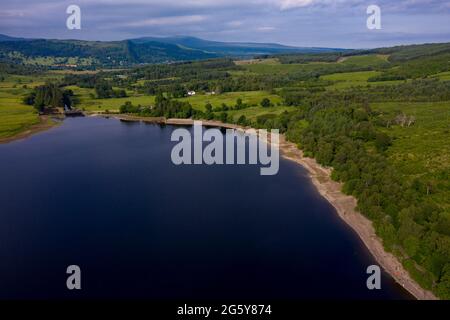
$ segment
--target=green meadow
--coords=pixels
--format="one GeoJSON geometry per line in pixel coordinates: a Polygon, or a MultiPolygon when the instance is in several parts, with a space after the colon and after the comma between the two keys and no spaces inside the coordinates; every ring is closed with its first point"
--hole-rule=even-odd
{"type": "Polygon", "coordinates": [[[267,98],[275,105],[281,104],[282,100],[280,96],[263,91],[246,91],[242,92],[234,92],[212,95],[197,95],[190,97],[182,98],[178,100],[183,101],[189,102],[197,110],[205,111],[205,106],[208,102],[214,107],[220,107],[223,103],[230,107],[236,104],[237,99],[242,99],[242,102],[251,106],[259,106],[260,102],[265,98],[267,98]]]}
{"type": "MultiPolygon", "coordinates": [[[[190,97],[180,98],[176,100],[188,102],[197,110],[205,111],[205,105],[210,102],[215,107],[220,107],[223,103],[230,107],[234,106],[239,98],[245,103],[254,107],[259,105],[263,98],[269,98],[274,105],[282,104],[282,99],[277,95],[262,91],[249,91],[245,92],[235,92],[212,95],[200,94],[190,97]]],[[[75,86],[68,86],[65,88],[73,90],[75,94],[80,100],[78,107],[86,111],[102,112],[107,110],[112,111],[118,111],[121,105],[125,104],[125,102],[130,101],[134,105],[150,106],[154,105],[155,100],[155,96],[141,95],[135,95],[131,92],[128,92],[129,96],[122,98],[117,98],[99,99],[95,98],[95,93],[94,89],[82,88],[75,86]]]]}
{"type": "Polygon", "coordinates": [[[331,70],[338,69],[360,68],[375,67],[380,67],[389,64],[387,60],[387,56],[379,55],[364,55],[362,56],[354,56],[342,58],[336,62],[321,62],[299,63],[285,64],[275,63],[273,59],[268,59],[259,61],[256,63],[238,64],[247,71],[257,74],[286,74],[298,72],[315,72],[327,69],[331,70]]]}
{"type": "Polygon", "coordinates": [[[77,107],[85,111],[99,112],[112,111],[117,112],[122,105],[129,101],[136,105],[149,106],[154,104],[155,96],[137,95],[130,91],[127,91],[128,97],[121,98],[117,98],[99,99],[95,97],[95,90],[90,88],[81,88],[77,86],[68,86],[64,87],[73,91],[75,95],[79,100],[77,107]]]}
{"type": "Polygon", "coordinates": [[[333,83],[329,88],[337,89],[341,89],[348,88],[355,86],[364,86],[368,84],[368,79],[372,77],[380,74],[380,72],[374,71],[362,71],[360,72],[337,73],[328,75],[321,76],[321,80],[332,81],[333,83]]]}
{"type": "Polygon", "coordinates": [[[313,71],[328,65],[332,65],[332,63],[319,63],[297,64],[284,64],[262,63],[254,64],[241,65],[241,67],[250,72],[257,74],[288,74],[294,72],[300,72],[298,71],[304,72],[313,71]]]}
{"type": "Polygon", "coordinates": [[[0,82],[0,138],[7,138],[13,136],[18,133],[25,130],[31,126],[31,125],[39,123],[39,118],[37,113],[32,107],[24,105],[21,100],[21,95],[26,90],[22,89],[13,88],[15,82],[0,82]]]}
{"type": "Polygon", "coordinates": [[[386,85],[393,85],[398,84],[404,82],[404,80],[383,81],[375,82],[369,82],[368,79],[372,77],[377,76],[382,73],[378,71],[361,71],[357,72],[352,72],[338,73],[327,75],[321,76],[320,79],[333,82],[327,87],[330,89],[347,89],[353,87],[360,86],[364,86],[371,85],[369,86],[386,85]]]}
{"type": "Polygon", "coordinates": [[[237,121],[242,115],[246,117],[247,119],[252,121],[255,122],[259,116],[270,114],[276,115],[280,115],[282,113],[286,111],[288,112],[293,110],[295,108],[291,107],[280,106],[276,106],[274,107],[269,108],[257,107],[252,107],[240,110],[236,110],[230,111],[227,112],[229,117],[235,121],[237,121]]]}
{"type": "Polygon", "coordinates": [[[434,78],[437,78],[443,81],[450,81],[450,71],[448,71],[446,72],[439,73],[430,77],[434,78]]]}
{"type": "Polygon", "coordinates": [[[365,67],[369,66],[372,67],[378,67],[384,65],[389,62],[388,61],[388,56],[386,55],[363,55],[359,56],[352,56],[344,58],[340,60],[340,63],[347,64],[355,65],[365,67]]]}

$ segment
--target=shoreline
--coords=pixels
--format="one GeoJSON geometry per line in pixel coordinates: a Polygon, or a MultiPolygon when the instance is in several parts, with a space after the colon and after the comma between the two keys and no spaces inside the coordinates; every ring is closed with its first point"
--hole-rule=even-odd
{"type": "Polygon", "coordinates": [[[60,124],[56,122],[51,120],[48,116],[39,116],[39,123],[32,125],[28,127],[24,130],[17,133],[12,136],[7,137],[3,138],[0,138],[0,144],[5,144],[16,141],[20,140],[25,139],[33,135],[47,130],[59,125],[60,124]]]}
{"type": "Polygon", "coordinates": [[[317,190],[335,209],[341,219],[352,229],[353,229],[379,265],[400,285],[413,296],[419,300],[439,300],[431,291],[424,289],[412,278],[396,256],[389,252],[385,251],[382,241],[376,234],[372,221],[371,221],[356,210],[357,202],[356,197],[345,195],[342,191],[342,183],[331,180],[331,169],[323,167],[312,158],[307,158],[303,156],[303,151],[299,149],[294,143],[286,141],[284,135],[280,135],[280,150],[284,158],[297,163],[307,170],[310,178],[317,190]]]}
{"type": "MultiPolygon", "coordinates": [[[[355,197],[346,195],[341,192],[342,188],[342,184],[331,179],[331,169],[323,167],[312,158],[307,158],[303,156],[303,151],[299,149],[295,143],[287,141],[284,135],[280,133],[280,139],[278,147],[282,157],[298,164],[305,168],[314,186],[322,197],[324,197],[335,209],[339,217],[356,233],[370,253],[381,267],[399,284],[414,297],[419,300],[439,300],[431,291],[423,289],[409,274],[400,262],[398,258],[391,253],[385,251],[381,240],[376,234],[372,222],[356,210],[357,202],[355,197]]],[[[114,118],[123,121],[173,125],[184,125],[189,126],[193,125],[194,120],[190,119],[166,119],[161,117],[155,118],[134,116],[119,114],[88,113],[85,115],[93,117],[98,116],[109,118],[114,118]]],[[[52,123],[50,119],[46,117],[41,117],[41,122],[28,128],[26,130],[8,138],[0,139],[0,144],[11,142],[17,140],[24,139],[36,133],[44,131],[58,125],[57,123],[52,123]]],[[[250,128],[233,124],[223,123],[219,121],[197,120],[202,121],[202,125],[206,127],[219,127],[229,129],[245,130],[250,128]]]]}
{"type": "MultiPolygon", "coordinates": [[[[414,297],[419,300],[439,300],[431,291],[422,288],[409,274],[397,257],[385,250],[381,239],[377,236],[372,222],[356,210],[357,205],[357,201],[355,197],[346,195],[342,192],[342,183],[331,180],[331,175],[332,169],[324,167],[317,163],[315,159],[304,157],[303,151],[298,148],[296,144],[286,140],[285,135],[280,134],[279,148],[281,156],[300,165],[307,170],[308,175],[319,194],[327,200],[335,209],[339,217],[356,233],[370,253],[383,270],[387,273],[400,285],[414,297]]],[[[243,130],[248,129],[238,125],[206,120],[202,122],[203,126],[208,127],[218,127],[243,130]]],[[[194,120],[190,119],[168,119],[159,123],[174,125],[193,125],[194,120]]],[[[115,118],[125,121],[136,121],[153,122],[143,117],[131,117],[124,115],[109,115],[115,118]]]]}

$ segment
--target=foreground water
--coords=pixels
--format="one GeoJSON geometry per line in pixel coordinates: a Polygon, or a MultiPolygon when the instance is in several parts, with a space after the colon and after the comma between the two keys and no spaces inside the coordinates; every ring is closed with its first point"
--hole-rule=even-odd
{"type": "Polygon", "coordinates": [[[170,153],[174,143],[170,142],[170,134],[176,127],[121,122],[115,119],[91,118],[66,119],[61,126],[29,138],[0,146],[0,299],[28,298],[237,298],[271,299],[284,298],[308,298],[409,299],[409,295],[387,275],[382,273],[382,290],[369,291],[366,286],[366,268],[375,262],[354,232],[339,219],[332,206],[317,193],[303,168],[289,161],[281,160],[279,175],[262,177],[257,166],[176,166],[171,163],[170,153]],[[82,274],[82,290],[69,292],[66,287],[66,267],[79,264],[82,274]]]}

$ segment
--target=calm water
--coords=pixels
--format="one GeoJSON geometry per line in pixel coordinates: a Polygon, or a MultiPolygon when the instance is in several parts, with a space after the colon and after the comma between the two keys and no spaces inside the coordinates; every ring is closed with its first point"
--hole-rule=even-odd
{"type": "Polygon", "coordinates": [[[303,168],[289,161],[281,160],[279,175],[262,177],[257,166],[174,166],[170,159],[171,148],[170,135],[175,127],[121,122],[114,119],[90,118],[66,119],[62,126],[26,139],[0,146],[0,298],[284,298],[379,298],[400,299],[411,298],[388,275],[383,274],[381,291],[369,291],[366,287],[366,267],[375,263],[353,231],[340,220],[332,207],[316,192],[303,168]],[[80,265],[82,272],[82,290],[75,292],[66,290],[66,267],[73,264],[80,265]]]}

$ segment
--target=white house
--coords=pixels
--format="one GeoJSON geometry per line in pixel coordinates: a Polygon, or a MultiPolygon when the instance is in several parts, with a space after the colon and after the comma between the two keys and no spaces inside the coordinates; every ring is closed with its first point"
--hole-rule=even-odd
{"type": "Polygon", "coordinates": [[[196,92],[194,91],[189,91],[187,92],[188,96],[195,96],[196,94],[196,92]]]}

